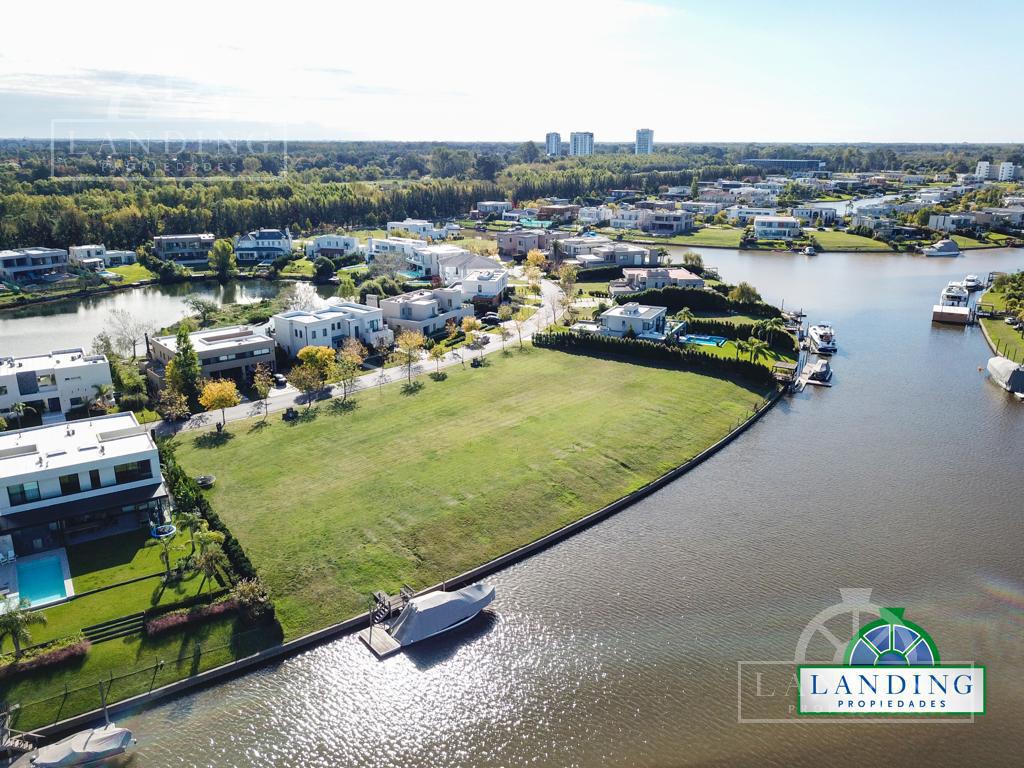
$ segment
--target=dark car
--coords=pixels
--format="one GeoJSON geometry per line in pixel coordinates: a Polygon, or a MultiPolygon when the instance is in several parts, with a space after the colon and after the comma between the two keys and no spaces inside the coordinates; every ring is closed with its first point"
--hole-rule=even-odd
{"type": "Polygon", "coordinates": [[[287,382],[286,377],[282,374],[278,373],[274,375],[274,382],[276,387],[282,387],[286,386],[287,382]]]}
{"type": "Polygon", "coordinates": [[[482,316],[481,321],[482,323],[487,324],[496,325],[501,322],[500,318],[498,314],[494,312],[488,312],[482,316]]]}

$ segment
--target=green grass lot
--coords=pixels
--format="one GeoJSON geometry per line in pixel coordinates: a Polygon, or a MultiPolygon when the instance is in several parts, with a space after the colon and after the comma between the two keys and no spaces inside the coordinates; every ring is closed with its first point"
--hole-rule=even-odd
{"type": "MultiPolygon", "coordinates": [[[[686,345],[693,349],[720,357],[733,358],[737,357],[736,347],[734,341],[728,340],[720,347],[700,345],[686,345]]],[[[770,366],[777,362],[796,362],[796,355],[786,355],[771,349],[769,349],[758,361],[760,364],[770,366]]],[[[741,358],[750,360],[749,355],[742,353],[741,358]]]]}
{"type": "Polygon", "coordinates": [[[313,262],[304,257],[299,259],[289,262],[282,271],[281,274],[286,276],[290,275],[295,276],[295,275],[311,277],[314,272],[313,262]]]}
{"type": "Polygon", "coordinates": [[[346,234],[357,238],[359,242],[364,243],[371,237],[378,239],[387,237],[387,233],[385,229],[361,229],[347,232],[346,234]]]}
{"type": "Polygon", "coordinates": [[[955,234],[950,237],[961,249],[979,249],[1000,247],[1001,242],[986,242],[973,238],[955,234]]]}
{"type": "Polygon", "coordinates": [[[619,230],[608,228],[598,230],[603,234],[613,237],[622,232],[625,241],[651,245],[738,248],[742,233],[742,229],[728,226],[712,226],[702,228],[687,234],[675,235],[668,237],[653,237],[646,233],[636,230],[619,230]]]}
{"type": "Polygon", "coordinates": [[[180,436],[178,458],[190,472],[214,472],[219,478],[210,501],[238,538],[270,588],[286,637],[293,637],[362,612],[372,590],[396,591],[403,582],[419,589],[484,562],[596,510],[692,457],[746,418],[765,394],[718,378],[529,348],[491,357],[484,369],[450,369],[444,382],[420,377],[421,390],[409,395],[398,385],[360,393],[351,408],[323,405],[313,419],[254,428],[254,421],[230,424],[230,437],[211,448],[208,440],[180,436]]]}
{"type": "Polygon", "coordinates": [[[606,294],[608,291],[608,281],[600,281],[596,282],[580,282],[576,284],[577,289],[583,292],[584,296],[591,296],[593,291],[602,292],[606,294]]]}
{"type": "Polygon", "coordinates": [[[140,264],[133,264],[124,266],[112,267],[107,270],[123,277],[122,283],[132,283],[156,278],[156,274],[140,264]]]}
{"type": "Polygon", "coordinates": [[[870,251],[887,252],[891,250],[887,244],[873,239],[845,232],[827,231],[813,231],[813,236],[824,251],[870,251]]]}
{"type": "MultiPolygon", "coordinates": [[[[1007,325],[1002,318],[981,318],[980,320],[992,341],[1001,355],[1008,357],[1024,364],[1024,336],[1021,332],[1007,325]]],[[[1005,297],[1003,293],[994,291],[990,289],[983,294],[978,303],[991,304],[995,309],[1000,311],[1005,310],[1005,297]]]]}

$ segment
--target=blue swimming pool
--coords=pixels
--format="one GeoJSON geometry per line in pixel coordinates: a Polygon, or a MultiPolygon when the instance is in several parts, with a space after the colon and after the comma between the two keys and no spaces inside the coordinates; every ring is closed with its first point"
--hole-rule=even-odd
{"type": "Polygon", "coordinates": [[[720,347],[728,340],[724,337],[703,335],[684,335],[680,340],[685,343],[690,343],[698,345],[720,347]]]}
{"type": "Polygon", "coordinates": [[[67,594],[65,589],[62,562],[59,555],[50,555],[25,561],[18,561],[16,565],[20,597],[28,599],[33,606],[65,598],[67,594]]]}

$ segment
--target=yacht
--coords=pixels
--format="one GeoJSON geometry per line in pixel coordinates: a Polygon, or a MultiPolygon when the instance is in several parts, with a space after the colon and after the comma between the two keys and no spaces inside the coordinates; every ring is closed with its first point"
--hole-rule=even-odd
{"type": "Polygon", "coordinates": [[[816,255],[817,252],[813,246],[807,246],[802,249],[801,253],[804,255],[811,256],[816,255]]]}
{"type": "Polygon", "coordinates": [[[967,306],[969,297],[968,290],[962,283],[956,282],[950,282],[940,294],[940,306],[949,306],[958,307],[967,306]]]}
{"type": "Polygon", "coordinates": [[[49,745],[38,748],[24,754],[12,764],[12,768],[65,768],[71,766],[95,765],[100,761],[124,753],[134,740],[131,730],[110,724],[101,727],[82,731],[49,745]]]}
{"type": "Polygon", "coordinates": [[[478,615],[480,611],[493,601],[495,594],[494,586],[478,583],[453,592],[439,590],[410,598],[398,616],[387,628],[388,633],[399,645],[404,647],[451,630],[466,623],[478,615]]]}
{"type": "Polygon", "coordinates": [[[834,354],[837,350],[834,330],[828,322],[823,322],[818,324],[810,326],[808,330],[812,350],[818,354],[829,355],[834,354]]]}
{"type": "Polygon", "coordinates": [[[977,275],[970,274],[965,277],[961,284],[969,291],[973,292],[982,289],[984,285],[977,275]]]}
{"type": "Polygon", "coordinates": [[[921,247],[922,254],[929,256],[958,256],[960,252],[959,248],[954,241],[947,239],[942,239],[930,246],[921,247]]]}

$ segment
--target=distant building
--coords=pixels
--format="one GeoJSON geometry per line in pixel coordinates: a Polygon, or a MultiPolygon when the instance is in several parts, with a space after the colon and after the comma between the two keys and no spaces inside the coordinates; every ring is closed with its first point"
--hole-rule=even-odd
{"type": "Polygon", "coordinates": [[[594,150],[594,134],[591,132],[572,132],[570,135],[570,141],[569,152],[570,156],[588,156],[593,154],[594,150]]]}
{"type": "Polygon", "coordinates": [[[214,235],[209,233],[200,234],[162,235],[154,237],[154,254],[161,260],[174,262],[184,266],[206,266],[208,262],[208,255],[216,239],[214,235]]]}
{"type": "Polygon", "coordinates": [[[107,250],[103,244],[93,245],[70,246],[69,251],[69,261],[87,268],[121,266],[135,263],[137,259],[134,251],[120,250],[107,250]]]}
{"type": "Polygon", "coordinates": [[[639,230],[646,229],[653,218],[653,213],[651,210],[639,208],[621,208],[615,211],[610,221],[610,226],[619,229],[628,229],[639,230]]]}
{"type": "Polygon", "coordinates": [[[539,220],[556,221],[564,223],[574,221],[581,206],[565,203],[552,204],[544,205],[539,208],[537,216],[539,220]]]}
{"type": "Polygon", "coordinates": [[[780,240],[796,239],[801,236],[802,231],[799,219],[793,216],[755,216],[753,220],[754,234],[757,239],[780,240]]]}
{"type": "Polygon", "coordinates": [[[578,223],[588,225],[594,225],[603,222],[610,221],[614,214],[612,209],[604,205],[592,206],[581,207],[577,214],[577,219],[578,223]]]}
{"type": "Polygon", "coordinates": [[[969,213],[952,213],[948,214],[933,214],[929,216],[928,223],[928,228],[946,232],[950,232],[967,229],[973,229],[976,225],[975,215],[969,213]]]}
{"type": "Polygon", "coordinates": [[[80,347],[18,358],[0,358],[0,415],[4,415],[11,426],[16,422],[9,410],[19,401],[35,409],[45,423],[64,420],[64,416],[72,410],[86,406],[97,397],[97,387],[112,384],[110,367],[106,356],[86,354],[80,347]]]}
{"type": "Polygon", "coordinates": [[[271,319],[276,344],[291,358],[295,358],[300,350],[307,346],[327,347],[339,350],[348,338],[355,338],[365,345],[374,348],[389,347],[394,341],[394,333],[384,325],[383,312],[379,307],[344,301],[335,297],[328,300],[327,306],[314,310],[292,310],[276,314],[271,319]]]}
{"type": "Polygon", "coordinates": [[[305,242],[305,254],[308,259],[313,260],[320,256],[333,257],[349,255],[360,251],[360,243],[356,237],[336,234],[327,234],[314,237],[305,242]]]}
{"type": "Polygon", "coordinates": [[[689,201],[684,201],[680,203],[680,209],[699,215],[706,216],[713,216],[725,208],[721,203],[713,202],[689,201]]]}
{"type": "Polygon", "coordinates": [[[807,159],[773,158],[749,158],[741,161],[742,164],[755,166],[764,170],[785,172],[798,171],[817,171],[826,169],[826,163],[823,161],[807,159]]]}
{"type": "Polygon", "coordinates": [[[239,264],[251,264],[270,263],[282,256],[290,255],[292,251],[292,238],[287,226],[284,230],[274,229],[261,229],[250,232],[239,238],[235,244],[235,256],[239,264]]]}
{"type": "Polygon", "coordinates": [[[523,229],[496,233],[499,254],[513,257],[524,256],[532,249],[547,250],[553,240],[569,238],[569,234],[538,229],[523,229]]]}
{"type": "Polygon", "coordinates": [[[59,277],[65,274],[68,261],[68,253],[65,249],[37,247],[0,251],[0,280],[27,283],[59,277]]]}
{"type": "Polygon", "coordinates": [[[636,131],[635,144],[635,154],[639,155],[646,154],[652,154],[654,149],[653,138],[654,133],[652,129],[643,128],[636,131]]]}
{"type": "Polygon", "coordinates": [[[822,207],[805,206],[801,207],[794,207],[791,211],[792,216],[800,219],[802,223],[815,226],[829,226],[835,223],[837,219],[837,212],[834,208],[828,207],[822,207]]]}
{"type": "Polygon", "coordinates": [[[777,212],[774,208],[742,206],[736,205],[725,209],[729,223],[744,226],[752,221],[756,216],[774,216],[777,212]]]}
{"type": "Polygon", "coordinates": [[[442,240],[460,231],[460,227],[452,222],[440,227],[435,226],[433,222],[425,220],[408,218],[402,221],[392,221],[387,223],[387,232],[389,236],[395,231],[405,231],[422,238],[429,238],[435,240],[442,240]]]}
{"type": "Polygon", "coordinates": [[[655,267],[653,268],[623,268],[623,278],[610,281],[609,286],[609,294],[613,297],[639,292],[650,289],[658,289],[670,286],[676,286],[695,289],[704,289],[705,281],[700,277],[682,268],[655,267]]]}
{"type": "Polygon", "coordinates": [[[560,133],[556,132],[550,132],[546,134],[545,144],[546,154],[553,157],[562,155],[562,143],[560,133]]]}
{"type": "Polygon", "coordinates": [[[997,181],[1011,181],[1015,179],[1017,174],[1017,166],[1011,162],[1002,162],[999,166],[997,177],[997,181]]]}
{"type": "Polygon", "coordinates": [[[501,269],[473,270],[464,278],[448,287],[459,287],[462,291],[462,300],[476,305],[497,306],[501,304],[507,290],[509,274],[507,270],[501,269]]]}
{"type": "MultiPolygon", "coordinates": [[[[202,378],[234,378],[245,383],[249,381],[257,365],[262,363],[272,370],[275,366],[274,341],[266,333],[244,325],[214,328],[191,332],[189,336],[199,358],[202,378]]],[[[174,357],[177,352],[177,335],[152,337],[149,342],[149,356],[152,363],[147,373],[156,385],[162,385],[165,367],[174,357]]]]}
{"type": "Polygon", "coordinates": [[[975,175],[978,178],[983,180],[989,178],[991,171],[991,163],[988,161],[977,161],[975,175]]]}
{"type": "Polygon", "coordinates": [[[492,214],[500,215],[505,212],[513,209],[513,203],[506,201],[481,201],[476,204],[476,211],[479,215],[484,216],[492,214]]]}
{"type": "Polygon", "coordinates": [[[671,235],[684,233],[692,229],[694,222],[694,214],[684,210],[661,210],[653,212],[653,216],[647,228],[652,234],[671,235]]]}

